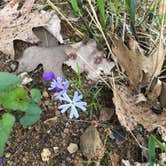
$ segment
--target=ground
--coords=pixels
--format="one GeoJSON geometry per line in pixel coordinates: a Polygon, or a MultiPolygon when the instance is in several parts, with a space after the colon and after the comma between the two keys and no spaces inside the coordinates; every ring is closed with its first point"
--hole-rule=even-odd
{"type": "MultiPolygon", "coordinates": [[[[43,111],[39,122],[32,126],[27,128],[23,127],[17,122],[14,127],[11,135],[7,143],[5,151],[5,159],[4,166],[75,166],[81,166],[88,165],[88,160],[83,155],[80,148],[80,137],[84,132],[86,128],[95,123],[97,124],[97,129],[104,144],[105,148],[105,154],[101,161],[101,166],[116,166],[117,163],[122,166],[121,159],[125,159],[131,162],[148,162],[147,150],[144,151],[139,145],[138,142],[147,147],[148,133],[140,126],[132,134],[126,131],[126,129],[121,126],[116,116],[115,110],[110,120],[103,122],[99,122],[100,110],[94,111],[91,120],[89,115],[81,113],[79,120],[70,120],[67,115],[62,114],[58,109],[59,104],[54,99],[52,93],[48,92],[48,84],[42,80],[42,76],[43,70],[41,65],[34,71],[27,74],[34,80],[25,87],[29,88],[39,88],[42,93],[42,100],[40,104],[43,111]],[[44,148],[48,148],[51,153],[50,157],[48,161],[42,161],[41,154],[44,148]],[[70,154],[67,149],[70,143],[74,143],[78,145],[78,149],[74,154],[70,154]],[[47,121],[51,118],[55,118],[51,121],[47,121]]],[[[101,84],[102,90],[99,97],[102,107],[108,107],[112,110],[114,110],[114,106],[112,100],[113,95],[111,90],[107,88],[104,84],[101,84]]],[[[4,54],[0,53],[0,71],[15,72],[18,64],[16,60],[12,60],[4,54]]],[[[21,56],[21,52],[30,45],[19,41],[15,41],[16,59],[21,56]]],[[[72,79],[77,77],[69,67],[64,66],[63,70],[67,78],[72,79]]],[[[85,80],[83,84],[86,88],[90,86],[94,83],[85,80]]],[[[1,116],[6,110],[2,110],[0,113],[1,116]]],[[[90,162],[89,165],[95,165],[95,162],[90,162]]],[[[61,5],[64,10],[63,2],[61,5]]],[[[44,2],[40,0],[39,3],[44,2]]]]}

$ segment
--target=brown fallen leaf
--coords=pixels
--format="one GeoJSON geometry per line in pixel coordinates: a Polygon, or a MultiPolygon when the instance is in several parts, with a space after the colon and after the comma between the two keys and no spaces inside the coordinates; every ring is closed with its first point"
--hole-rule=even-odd
{"type": "Polygon", "coordinates": [[[115,111],[114,110],[114,109],[107,107],[105,107],[100,110],[100,115],[99,120],[103,122],[110,120],[112,116],[113,116],[115,111]]]}
{"type": "Polygon", "coordinates": [[[40,13],[36,11],[32,13],[31,11],[34,1],[35,0],[26,0],[23,6],[20,10],[16,10],[20,0],[12,0],[9,4],[0,11],[0,40],[1,46],[0,44],[0,49],[4,54],[11,55],[12,58],[14,58],[14,54],[15,54],[13,46],[13,41],[16,40],[20,40],[31,43],[35,43],[39,42],[39,40],[35,35],[32,30],[33,28],[38,27],[44,27],[55,37],[61,42],[63,42],[62,36],[60,34],[60,21],[58,17],[54,14],[50,12],[41,11],[40,13]],[[17,13],[20,15],[16,14],[13,17],[13,13],[17,13]],[[5,12],[9,10],[9,15],[5,12]],[[5,13],[5,17],[1,16],[5,13]]]}
{"type": "Polygon", "coordinates": [[[120,162],[120,156],[117,154],[115,153],[111,155],[112,165],[113,166],[118,166],[120,162]]]}
{"type": "Polygon", "coordinates": [[[19,15],[19,11],[17,11],[17,10],[19,3],[18,4],[19,0],[13,0],[9,2],[3,9],[3,10],[0,11],[0,29],[5,27],[9,26],[11,22],[15,20],[18,16],[19,15]]]}
{"type": "Polygon", "coordinates": [[[159,98],[160,103],[162,107],[166,108],[166,83],[164,82],[162,82],[162,86],[161,91],[159,98]]]}
{"type": "Polygon", "coordinates": [[[88,158],[90,160],[100,161],[102,158],[104,154],[104,146],[101,140],[98,132],[96,128],[97,127],[91,126],[89,127],[88,127],[80,138],[80,147],[82,152],[84,156],[88,158]]]}
{"type": "Polygon", "coordinates": [[[121,39],[114,39],[114,42],[116,47],[112,47],[112,50],[118,61],[124,68],[127,74],[129,79],[133,85],[137,86],[141,81],[143,77],[143,74],[141,70],[141,65],[139,57],[133,50],[130,50],[126,47],[121,39]]]}
{"type": "Polygon", "coordinates": [[[65,60],[67,60],[67,57],[62,48],[58,47],[52,47],[48,48],[42,47],[33,46],[28,48],[24,51],[22,58],[18,59],[19,65],[17,72],[21,72],[25,71],[28,72],[32,71],[40,64],[44,65],[43,66],[44,71],[47,72],[53,71],[56,75],[63,75],[62,69],[62,65],[65,60]]]}
{"type": "Polygon", "coordinates": [[[155,78],[152,83],[150,88],[148,94],[147,93],[148,99],[149,99],[153,101],[160,96],[162,87],[162,83],[159,79],[155,78]]]}
{"type": "Polygon", "coordinates": [[[122,126],[126,127],[127,130],[134,130],[137,126],[139,124],[149,131],[150,131],[154,129],[159,126],[166,125],[166,112],[162,112],[161,114],[157,114],[152,111],[151,108],[155,105],[157,105],[157,102],[151,101],[143,102],[136,104],[136,101],[135,94],[132,90],[125,86],[116,86],[113,90],[114,96],[113,101],[115,105],[115,107],[116,113],[120,122],[122,126]]]}
{"type": "Polygon", "coordinates": [[[132,37],[129,42],[130,49],[126,47],[122,40],[120,39],[114,39],[114,41],[115,47],[112,47],[112,50],[119,63],[123,66],[126,72],[131,83],[136,87],[142,83],[143,83],[146,85],[151,81],[152,77],[157,77],[160,73],[162,67],[165,54],[165,50],[163,46],[160,43],[160,45],[156,51],[154,51],[153,55],[148,56],[148,57],[144,55],[144,51],[140,48],[138,43],[132,37]]]}
{"type": "Polygon", "coordinates": [[[72,69],[76,72],[78,72],[78,68],[79,66],[80,72],[87,72],[87,77],[92,80],[98,80],[101,74],[110,75],[110,73],[114,66],[114,62],[110,62],[106,59],[104,57],[104,53],[97,48],[97,45],[95,41],[91,39],[87,43],[81,42],[75,44],[70,46],[71,47],[67,47],[65,51],[69,58],[66,62],[67,65],[72,67],[72,69]]]}

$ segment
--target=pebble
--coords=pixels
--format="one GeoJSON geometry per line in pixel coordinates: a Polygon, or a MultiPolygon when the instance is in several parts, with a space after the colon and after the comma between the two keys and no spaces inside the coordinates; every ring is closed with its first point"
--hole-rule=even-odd
{"type": "Polygon", "coordinates": [[[78,149],[78,145],[74,143],[70,143],[68,147],[67,148],[68,152],[71,154],[75,153],[78,149]]]}
{"type": "Polygon", "coordinates": [[[50,157],[51,157],[51,153],[49,149],[48,148],[44,148],[41,154],[42,161],[45,161],[43,162],[48,161],[49,161],[50,157]]]}
{"type": "Polygon", "coordinates": [[[48,98],[49,96],[48,92],[47,91],[43,91],[42,95],[44,98],[48,98]]]}
{"type": "Polygon", "coordinates": [[[65,134],[69,134],[69,129],[67,128],[65,128],[64,131],[65,134]]]}
{"type": "Polygon", "coordinates": [[[56,155],[59,151],[59,147],[53,147],[54,153],[56,153],[56,155]]]}
{"type": "Polygon", "coordinates": [[[11,154],[12,153],[6,153],[5,156],[5,158],[10,158],[11,154]]]}

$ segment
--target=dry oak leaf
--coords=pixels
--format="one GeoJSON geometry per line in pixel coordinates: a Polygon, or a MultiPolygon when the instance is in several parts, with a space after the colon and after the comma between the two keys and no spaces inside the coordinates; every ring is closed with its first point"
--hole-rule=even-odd
{"type": "Polygon", "coordinates": [[[20,40],[31,43],[35,43],[39,42],[39,40],[35,35],[32,30],[33,28],[38,27],[42,27],[46,28],[49,32],[61,42],[63,41],[62,37],[60,34],[60,21],[58,17],[54,14],[50,12],[46,12],[42,11],[40,12],[36,11],[32,13],[31,11],[34,1],[35,0],[26,0],[24,4],[20,10],[16,10],[18,6],[20,0],[12,0],[9,4],[0,11],[0,43],[1,43],[0,47],[0,51],[4,53],[4,54],[11,55],[12,58],[14,58],[14,54],[15,54],[13,45],[13,41],[16,40],[20,40]],[[9,14],[5,12],[9,10],[9,14]]]}
{"type": "Polygon", "coordinates": [[[136,86],[141,83],[142,79],[143,79],[142,66],[142,60],[143,56],[141,51],[137,50],[136,52],[135,48],[135,42],[132,46],[134,45],[134,49],[133,46],[131,50],[129,50],[124,44],[122,40],[120,39],[114,39],[114,42],[116,47],[112,47],[112,50],[119,63],[123,66],[126,72],[131,83],[135,86],[136,86]]]}
{"type": "Polygon", "coordinates": [[[122,126],[123,126],[129,131],[134,130],[137,126],[139,124],[149,131],[153,130],[154,129],[159,126],[166,125],[166,112],[162,112],[161,114],[157,114],[152,111],[151,109],[153,106],[153,104],[157,104],[156,103],[149,101],[136,104],[136,96],[132,90],[125,86],[121,86],[117,85],[113,90],[114,97],[113,100],[115,106],[115,110],[119,120],[122,126]]]}
{"type": "Polygon", "coordinates": [[[87,77],[92,80],[97,80],[99,79],[101,74],[109,75],[114,66],[114,62],[110,62],[105,58],[104,57],[104,53],[97,48],[97,45],[95,41],[91,39],[86,43],[85,43],[82,41],[78,43],[74,44],[69,47],[66,48],[65,51],[69,58],[65,63],[69,66],[76,72],[78,72],[78,69],[80,69],[80,72],[87,72],[87,77]]]}
{"type": "Polygon", "coordinates": [[[48,72],[52,71],[57,75],[63,75],[62,69],[62,65],[65,60],[67,60],[67,55],[66,55],[61,47],[50,47],[48,48],[42,47],[33,46],[28,48],[24,51],[22,58],[18,59],[19,65],[17,72],[29,72],[34,70],[40,64],[44,65],[43,66],[44,72],[48,72]]]}
{"type": "Polygon", "coordinates": [[[116,47],[112,47],[112,50],[119,63],[123,66],[126,72],[131,83],[136,87],[143,82],[145,84],[149,83],[154,75],[156,78],[160,73],[163,64],[165,53],[164,49],[165,50],[163,46],[158,47],[154,52],[153,54],[147,57],[144,55],[144,51],[139,47],[139,45],[136,40],[135,40],[131,38],[129,42],[130,49],[127,48],[121,39],[114,39],[114,43],[116,47]]]}

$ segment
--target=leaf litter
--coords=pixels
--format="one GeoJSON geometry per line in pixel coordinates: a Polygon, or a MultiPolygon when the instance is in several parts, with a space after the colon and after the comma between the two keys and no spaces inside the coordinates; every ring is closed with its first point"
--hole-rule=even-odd
{"type": "Polygon", "coordinates": [[[26,0],[24,4],[20,10],[16,10],[19,4],[19,0],[13,0],[9,2],[9,4],[1,10],[0,19],[1,20],[0,25],[0,43],[1,43],[0,47],[0,51],[1,51],[5,54],[10,55],[13,59],[15,55],[13,44],[14,39],[15,40],[20,40],[31,43],[37,43],[40,41],[39,40],[35,34],[33,33],[32,29],[36,27],[44,27],[55,37],[62,43],[63,41],[62,37],[60,33],[60,21],[58,17],[53,13],[51,12],[47,12],[43,11],[39,12],[38,11],[32,12],[31,11],[34,1],[35,0],[26,0]],[[9,10],[9,15],[5,12],[9,10]],[[5,14],[5,17],[1,17],[5,14]],[[18,17],[18,13],[19,11],[19,15],[18,17]]]}
{"type": "MultiPolygon", "coordinates": [[[[124,85],[116,85],[113,90],[116,113],[121,124],[123,126],[128,130],[134,130],[138,125],[142,125],[146,129],[150,131],[159,126],[166,124],[166,115],[163,111],[160,115],[153,112],[153,108],[157,104],[159,96],[160,104],[156,106],[160,109],[160,106],[165,107],[165,83],[157,79],[150,87],[146,98],[143,93],[138,93],[139,85],[148,85],[153,82],[152,79],[156,78],[160,73],[165,57],[165,51],[160,42],[160,45],[151,56],[145,56],[143,51],[135,40],[131,39],[129,47],[128,49],[120,39],[114,39],[116,47],[112,47],[113,52],[116,56],[118,61],[124,68],[128,76],[130,82],[137,90],[131,88],[124,85]]],[[[76,72],[78,71],[78,65],[82,72],[86,72],[89,79],[95,80],[100,79],[99,75],[103,74],[110,75],[111,72],[114,66],[114,62],[111,62],[104,58],[104,53],[98,49],[95,41],[90,40],[86,43],[80,42],[73,45],[61,46],[56,45],[50,48],[49,46],[41,47],[34,46],[26,49],[23,55],[19,60],[19,65],[18,72],[26,71],[28,72],[34,70],[39,64],[43,64],[44,71],[53,71],[58,75],[63,74],[62,69],[62,65],[64,62],[76,72]]],[[[32,30],[34,27],[43,26],[57,38],[63,44],[63,40],[60,31],[60,23],[53,22],[58,18],[55,14],[38,12],[30,13],[33,4],[33,0],[29,1],[27,0],[20,11],[21,15],[18,18],[18,12],[17,8],[18,4],[18,0],[13,0],[0,12],[0,26],[1,24],[0,34],[4,33],[6,27],[10,29],[6,34],[14,32],[15,36],[10,35],[11,39],[8,43],[1,43],[5,46],[8,44],[11,48],[7,51],[0,48],[1,51],[7,54],[14,56],[13,41],[18,39],[33,43],[38,43],[39,39],[33,34],[32,30]],[[29,25],[31,23],[31,15],[36,14],[36,18],[41,15],[42,19],[37,24],[29,25]],[[1,16],[4,13],[10,13],[5,17],[9,19],[4,20],[1,16]],[[28,30],[22,28],[22,19],[25,26],[29,26],[28,30]],[[28,32],[31,37],[27,39],[23,34],[28,32]],[[12,28],[14,24],[18,28],[12,28]],[[17,30],[22,35],[18,35],[17,30]],[[54,17],[54,21],[50,19],[54,17]],[[12,4],[14,8],[11,8],[12,4]],[[30,22],[27,22],[29,18],[30,22]],[[52,28],[50,28],[52,24],[52,28]]],[[[81,148],[85,156],[90,159],[96,158],[102,159],[104,151],[103,145],[100,139],[99,134],[95,127],[90,126],[81,137],[81,148]],[[96,146],[101,147],[101,153],[96,152],[96,146]],[[88,155],[91,154],[93,149],[93,156],[88,155]]],[[[0,38],[0,43],[3,38],[3,34],[0,38]]],[[[9,38],[8,34],[5,38],[9,38]]]]}

